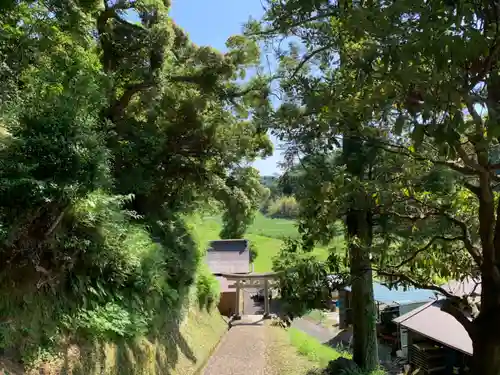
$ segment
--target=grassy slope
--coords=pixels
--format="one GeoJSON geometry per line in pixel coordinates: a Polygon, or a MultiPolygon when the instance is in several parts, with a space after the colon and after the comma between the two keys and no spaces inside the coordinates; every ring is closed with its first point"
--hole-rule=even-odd
{"type": "Polygon", "coordinates": [[[318,364],[322,367],[326,367],[331,360],[334,360],[342,356],[348,358],[351,356],[346,353],[341,353],[334,349],[324,345],[314,338],[299,330],[291,327],[288,331],[291,344],[296,348],[299,353],[311,361],[318,364]]]}
{"type": "Polygon", "coordinates": [[[267,349],[266,356],[267,362],[266,375],[300,375],[319,374],[319,364],[309,360],[304,356],[300,355],[296,348],[291,343],[290,338],[286,330],[276,327],[267,327],[268,331],[267,338],[267,349]]]}
{"type": "Polygon", "coordinates": [[[273,375],[318,375],[322,374],[321,369],[323,369],[328,365],[329,361],[334,360],[342,356],[349,358],[349,354],[339,352],[322,344],[317,340],[298,330],[292,328],[287,330],[276,327],[268,327],[268,348],[267,359],[270,366],[269,373],[273,375]]]}
{"type": "MultiPolygon", "coordinates": [[[[335,360],[341,357],[352,359],[352,354],[345,352],[341,352],[325,345],[324,345],[314,338],[301,331],[291,327],[288,331],[288,338],[291,345],[296,348],[297,352],[311,363],[315,364],[315,368],[325,368],[331,360],[335,360]]],[[[378,369],[371,372],[357,372],[358,375],[388,375],[383,369],[378,369]]],[[[323,372],[302,370],[302,371],[296,374],[305,375],[319,375],[323,372]]]]}
{"type": "Polygon", "coordinates": [[[136,340],[119,343],[97,343],[91,346],[70,346],[65,358],[40,365],[33,369],[25,372],[19,364],[13,363],[7,358],[0,357],[0,375],[20,375],[24,374],[33,375],[37,374],[54,375],[64,373],[75,375],[196,375],[215,348],[223,335],[227,332],[227,323],[215,308],[211,311],[200,309],[194,304],[191,308],[178,333],[172,333],[166,341],[151,341],[144,337],[136,340]]]}
{"type": "MultiPolygon", "coordinates": [[[[245,238],[249,239],[257,249],[258,253],[255,263],[255,272],[267,272],[272,270],[272,258],[277,255],[283,244],[283,239],[287,237],[297,238],[298,234],[297,229],[294,222],[290,220],[278,219],[270,219],[258,213],[254,222],[248,230],[245,238]]],[[[221,226],[220,218],[216,216],[207,216],[197,220],[195,225],[200,243],[208,244],[210,240],[218,239],[221,226]]],[[[312,252],[322,259],[326,259],[328,252],[327,248],[323,247],[318,247],[312,252]]],[[[343,241],[340,236],[333,242],[332,246],[341,245],[343,241]]]]}

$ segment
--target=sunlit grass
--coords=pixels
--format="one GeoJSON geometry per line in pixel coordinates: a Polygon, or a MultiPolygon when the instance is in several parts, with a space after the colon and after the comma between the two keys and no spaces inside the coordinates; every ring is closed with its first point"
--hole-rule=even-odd
{"type": "Polygon", "coordinates": [[[342,353],[328,346],[324,345],[313,337],[295,328],[290,328],[289,333],[290,341],[293,346],[296,347],[298,352],[309,360],[318,364],[322,367],[326,367],[330,361],[342,357],[351,358],[350,354],[346,353],[342,353]]]}
{"type": "MultiPolygon", "coordinates": [[[[258,251],[258,255],[254,263],[254,272],[267,272],[272,271],[272,260],[278,254],[284,243],[283,239],[289,236],[294,237],[298,237],[298,232],[294,222],[290,220],[267,218],[259,213],[254,222],[247,232],[245,236],[258,251]]],[[[208,247],[208,243],[212,240],[218,239],[221,228],[221,220],[219,216],[204,216],[193,221],[193,225],[195,229],[195,234],[201,246],[208,247]]],[[[329,252],[327,247],[318,247],[313,250],[313,254],[324,261],[328,256],[329,252]]],[[[343,243],[343,238],[339,236],[332,242],[331,247],[341,247],[343,243]]]]}

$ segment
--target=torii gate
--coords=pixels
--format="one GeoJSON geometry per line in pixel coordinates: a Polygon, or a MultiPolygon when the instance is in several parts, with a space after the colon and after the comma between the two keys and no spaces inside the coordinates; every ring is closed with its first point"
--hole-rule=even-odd
{"type": "Polygon", "coordinates": [[[269,295],[269,289],[270,283],[274,280],[277,275],[276,271],[267,273],[260,273],[238,274],[220,274],[229,281],[235,281],[234,284],[229,285],[229,288],[236,289],[236,302],[234,319],[238,319],[241,317],[240,312],[240,301],[241,289],[247,287],[263,287],[264,291],[264,318],[270,318],[269,295]]]}

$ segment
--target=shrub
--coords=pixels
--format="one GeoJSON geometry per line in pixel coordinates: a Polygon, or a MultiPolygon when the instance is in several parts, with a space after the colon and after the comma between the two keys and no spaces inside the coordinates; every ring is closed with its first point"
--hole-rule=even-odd
{"type": "Polygon", "coordinates": [[[362,369],[351,359],[347,357],[343,357],[336,359],[329,362],[327,367],[325,370],[325,375],[389,375],[383,368],[379,368],[375,370],[371,371],[367,371],[362,369]]]}
{"type": "Polygon", "coordinates": [[[197,296],[200,307],[205,307],[209,309],[214,305],[218,303],[220,296],[220,287],[218,281],[209,270],[207,264],[202,264],[199,271],[197,275],[196,286],[197,296]]]}
{"type": "Polygon", "coordinates": [[[294,241],[289,241],[285,246],[273,260],[273,271],[279,272],[278,282],[277,285],[281,296],[283,312],[290,315],[291,317],[304,315],[308,310],[326,307],[324,302],[329,300],[331,293],[331,289],[327,277],[330,269],[328,263],[317,259],[317,257],[309,253],[301,253],[293,249],[294,241]]]}
{"type": "Polygon", "coordinates": [[[272,202],[269,206],[267,210],[267,215],[273,218],[279,218],[294,219],[298,217],[299,211],[299,206],[296,200],[293,196],[284,196],[272,202]]]}
{"type": "Polygon", "coordinates": [[[350,358],[341,357],[333,360],[329,362],[325,372],[328,375],[340,375],[338,374],[347,375],[361,375],[362,371],[356,363],[350,358]]]}
{"type": "Polygon", "coordinates": [[[258,255],[258,250],[254,243],[250,243],[250,250],[249,248],[250,256],[250,262],[253,263],[257,257],[258,255]]]}

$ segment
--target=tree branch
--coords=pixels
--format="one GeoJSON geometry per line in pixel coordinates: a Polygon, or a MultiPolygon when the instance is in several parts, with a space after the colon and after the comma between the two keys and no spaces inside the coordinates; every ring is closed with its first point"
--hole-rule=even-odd
{"type": "Polygon", "coordinates": [[[440,240],[451,242],[461,240],[463,241],[463,236],[459,236],[450,238],[449,237],[441,236],[434,236],[426,245],[420,248],[413,252],[411,256],[398,264],[398,265],[393,266],[389,266],[389,268],[401,268],[401,267],[415,259],[420,253],[424,252],[430,248],[434,243],[435,241],[440,240]]]}
{"type": "MultiPolygon", "coordinates": [[[[479,170],[472,168],[467,165],[461,165],[454,162],[433,159],[414,152],[410,153],[404,146],[379,141],[381,140],[375,140],[372,138],[366,138],[359,137],[369,143],[373,146],[390,153],[397,154],[413,158],[413,159],[421,161],[427,161],[437,165],[445,166],[460,173],[464,175],[471,176],[478,176],[481,172],[486,170],[481,166],[479,170]]],[[[493,175],[491,178],[495,181],[500,182],[500,176],[493,175]]],[[[500,164],[493,164],[487,169],[495,169],[494,167],[498,166],[500,170],[500,164]]]]}
{"type": "Polygon", "coordinates": [[[336,44],[333,43],[329,43],[315,50],[304,56],[304,57],[297,66],[294,70],[291,76],[293,78],[300,70],[304,65],[318,54],[323,52],[331,48],[336,44]]]}
{"type": "Polygon", "coordinates": [[[391,144],[385,144],[378,141],[372,143],[373,146],[381,149],[387,152],[406,156],[421,161],[428,161],[433,163],[433,164],[445,166],[451,169],[461,173],[465,175],[475,176],[479,174],[478,171],[468,166],[463,166],[454,162],[439,160],[432,159],[416,153],[414,152],[409,152],[405,147],[397,145],[391,144]],[[388,146],[397,149],[391,149],[383,146],[388,146]]]}
{"type": "Polygon", "coordinates": [[[447,213],[443,211],[438,213],[438,214],[442,215],[452,222],[460,228],[463,234],[462,240],[467,250],[474,260],[479,267],[482,265],[482,258],[480,250],[473,244],[467,224],[447,213]]]}
{"type": "Polygon", "coordinates": [[[98,18],[98,24],[103,25],[111,18],[117,17],[116,11],[122,10],[126,10],[134,7],[134,3],[130,1],[120,0],[111,6],[108,5],[108,1],[104,0],[104,11],[101,12],[98,18]]]}
{"type": "Polygon", "coordinates": [[[412,222],[416,222],[420,220],[424,220],[432,216],[433,215],[420,215],[416,216],[406,215],[390,210],[392,211],[381,212],[381,214],[386,214],[395,216],[401,219],[403,219],[408,220],[412,222]]]}
{"type": "Polygon", "coordinates": [[[493,63],[496,57],[500,51],[500,42],[497,37],[490,47],[489,53],[487,57],[482,65],[482,68],[480,72],[476,74],[476,76],[472,78],[470,83],[469,90],[474,88],[481,80],[483,80],[490,71],[493,63]]]}
{"type": "Polygon", "coordinates": [[[118,120],[123,114],[126,108],[136,93],[140,92],[152,87],[153,83],[145,81],[140,83],[129,85],[126,87],[124,93],[117,99],[114,102],[109,109],[108,115],[111,120],[114,121],[118,120]]]}
{"type": "Polygon", "coordinates": [[[248,33],[247,35],[252,37],[259,36],[269,36],[277,34],[282,34],[285,28],[290,30],[294,28],[302,26],[307,23],[317,21],[329,17],[334,17],[338,15],[338,10],[336,9],[332,11],[321,13],[315,15],[300,21],[296,21],[288,25],[280,24],[279,27],[272,28],[256,33],[248,33]]]}
{"type": "Polygon", "coordinates": [[[477,171],[485,172],[486,171],[484,167],[470,157],[465,150],[462,145],[458,144],[455,144],[454,146],[457,152],[457,153],[465,164],[466,165],[473,169],[477,171]]]}
{"type": "Polygon", "coordinates": [[[481,190],[480,192],[480,187],[472,184],[467,181],[463,180],[462,182],[461,180],[462,185],[465,187],[475,195],[478,197],[479,197],[481,190]]]}
{"type": "Polygon", "coordinates": [[[55,230],[61,222],[67,212],[69,205],[62,210],[45,234],[45,239],[47,239],[55,230]]]}
{"type": "Polygon", "coordinates": [[[378,269],[373,269],[378,275],[394,279],[394,278],[398,279],[394,282],[390,282],[389,285],[395,285],[402,282],[405,282],[419,289],[425,289],[434,291],[448,298],[453,299],[460,299],[456,296],[455,296],[445,289],[441,287],[431,284],[424,284],[417,281],[413,279],[409,276],[405,274],[396,272],[389,272],[378,269]]]}

